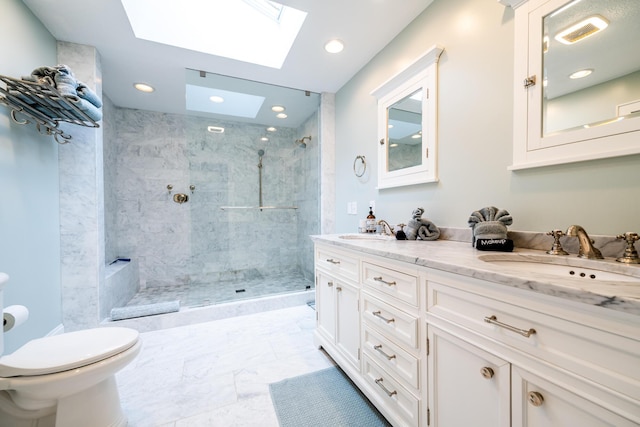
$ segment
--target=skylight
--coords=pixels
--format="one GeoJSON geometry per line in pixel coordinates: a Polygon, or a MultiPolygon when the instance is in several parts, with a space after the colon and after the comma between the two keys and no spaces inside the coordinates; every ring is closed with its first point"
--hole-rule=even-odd
{"type": "Polygon", "coordinates": [[[264,102],[265,98],[261,96],[253,95],[188,84],[186,86],[186,108],[189,110],[238,117],[255,118],[260,110],[264,102]],[[223,99],[222,103],[212,102],[211,97],[219,97],[223,99]]]}
{"type": "Polygon", "coordinates": [[[307,13],[269,0],[225,0],[224,2],[203,0],[121,0],[133,31],[137,38],[214,55],[274,68],[281,68],[306,18],[307,13]]]}

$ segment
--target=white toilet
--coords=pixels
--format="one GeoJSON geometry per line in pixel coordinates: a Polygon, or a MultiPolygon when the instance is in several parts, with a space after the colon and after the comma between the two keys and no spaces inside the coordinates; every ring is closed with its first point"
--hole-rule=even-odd
{"type": "MultiPolygon", "coordinates": [[[[109,327],[83,330],[32,340],[11,354],[0,357],[0,427],[123,427],[128,424],[121,408],[114,374],[131,362],[140,351],[142,345],[137,331],[129,328],[109,327]]],[[[2,301],[1,293],[3,282],[9,280],[5,273],[0,273],[0,308],[2,301]]]]}

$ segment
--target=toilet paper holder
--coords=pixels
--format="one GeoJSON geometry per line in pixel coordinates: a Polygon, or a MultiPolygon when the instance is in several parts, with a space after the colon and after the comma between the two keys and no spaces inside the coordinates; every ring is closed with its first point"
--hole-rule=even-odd
{"type": "Polygon", "coordinates": [[[14,305],[6,307],[3,311],[3,332],[7,332],[12,329],[24,323],[29,318],[29,313],[27,307],[20,305],[14,305]]]}

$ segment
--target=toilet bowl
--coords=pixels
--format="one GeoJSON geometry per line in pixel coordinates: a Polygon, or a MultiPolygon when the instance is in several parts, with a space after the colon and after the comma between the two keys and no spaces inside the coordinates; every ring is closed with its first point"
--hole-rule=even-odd
{"type": "Polygon", "coordinates": [[[7,420],[11,426],[64,427],[123,427],[128,424],[121,408],[115,377],[115,373],[131,362],[140,351],[142,345],[137,330],[118,327],[105,327],[78,331],[32,340],[13,353],[0,358],[0,427],[4,427],[3,420],[7,420]]]}

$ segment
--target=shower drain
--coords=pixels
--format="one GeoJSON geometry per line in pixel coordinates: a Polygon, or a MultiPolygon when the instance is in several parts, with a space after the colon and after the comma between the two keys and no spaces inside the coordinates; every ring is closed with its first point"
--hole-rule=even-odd
{"type": "Polygon", "coordinates": [[[236,289],[235,291],[236,293],[240,293],[245,292],[245,289],[236,289]]]}

